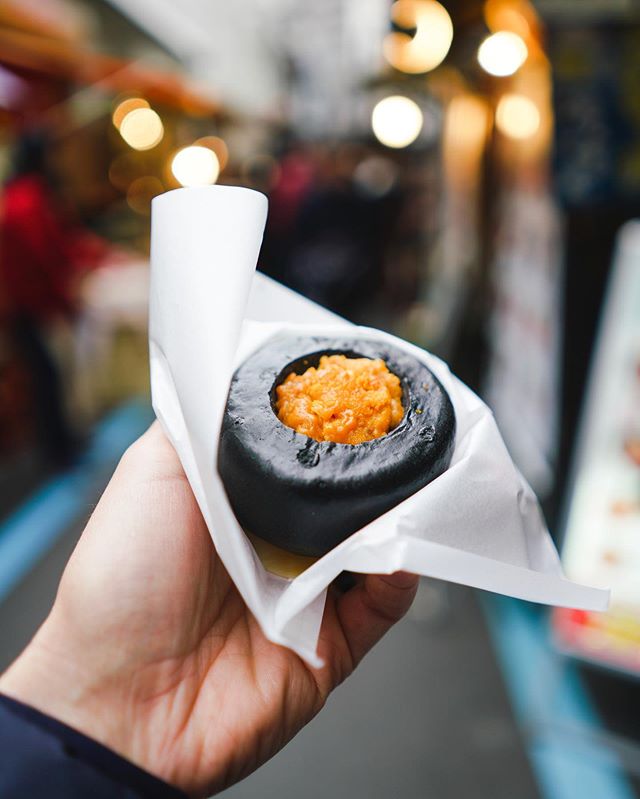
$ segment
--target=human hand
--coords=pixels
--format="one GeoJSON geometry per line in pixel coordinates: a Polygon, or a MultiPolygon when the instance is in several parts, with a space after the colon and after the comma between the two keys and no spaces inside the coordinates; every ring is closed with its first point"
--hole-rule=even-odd
{"type": "Polygon", "coordinates": [[[175,451],[156,423],[124,456],[84,532],[66,568],[51,613],[26,650],[0,680],[0,690],[84,732],[150,772],[198,797],[218,791],[247,775],[273,755],[321,709],[331,690],[350,674],[364,655],[409,608],[417,587],[417,578],[409,575],[369,576],[345,594],[328,593],[318,650],[326,666],[314,670],[289,650],[267,641],[219,560],[175,451]]]}

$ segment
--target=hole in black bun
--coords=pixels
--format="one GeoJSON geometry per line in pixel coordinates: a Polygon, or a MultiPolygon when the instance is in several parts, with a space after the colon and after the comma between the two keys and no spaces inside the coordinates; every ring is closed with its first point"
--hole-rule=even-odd
{"type": "MultiPolygon", "coordinates": [[[[279,372],[270,390],[270,402],[273,413],[278,419],[276,390],[291,373],[301,375],[308,369],[312,367],[317,368],[322,356],[343,355],[348,358],[364,358],[368,360],[375,360],[371,356],[365,355],[352,350],[323,350],[301,356],[290,362],[279,372]]],[[[406,380],[392,368],[384,357],[380,356],[389,371],[400,379],[402,394],[403,417],[399,423],[385,435],[390,435],[402,428],[407,416],[410,404],[410,393],[406,380]]]]}

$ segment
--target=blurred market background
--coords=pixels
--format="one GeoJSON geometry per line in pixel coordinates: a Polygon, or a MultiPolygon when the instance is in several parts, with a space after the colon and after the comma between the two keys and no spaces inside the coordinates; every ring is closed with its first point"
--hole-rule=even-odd
{"type": "Polygon", "coordinates": [[[425,580],[411,615],[365,663],[322,715],[266,767],[228,792],[229,797],[323,797],[624,799],[640,796],[640,321],[640,185],[640,1],[629,0],[323,0],[0,0],[0,557],[0,669],[18,653],[48,610],[63,564],[122,451],[150,422],[146,331],[151,199],[175,187],[216,183],[255,187],[269,196],[270,212],[259,269],[350,320],[386,329],[435,352],[490,404],[514,459],[540,496],[570,577],[613,588],[612,609],[603,615],[547,610],[450,585],[425,580]]]}

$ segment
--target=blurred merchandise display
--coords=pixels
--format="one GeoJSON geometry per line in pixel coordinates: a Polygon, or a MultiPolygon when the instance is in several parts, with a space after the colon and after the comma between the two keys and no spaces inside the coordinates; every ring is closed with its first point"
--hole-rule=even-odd
{"type": "Polygon", "coordinates": [[[549,3],[549,54],[553,68],[554,108],[556,130],[553,163],[554,187],[563,212],[565,235],[565,260],[562,296],[562,401],[556,506],[561,504],[575,444],[581,446],[576,424],[582,409],[602,302],[609,276],[617,233],[626,221],[640,216],[640,120],[637,89],[639,24],[635,3],[589,2],[567,4],[549,3]]]}
{"type": "Polygon", "coordinates": [[[591,585],[612,585],[612,605],[608,614],[593,614],[558,609],[553,616],[558,640],[564,648],[586,659],[640,675],[640,221],[625,226],[620,236],[591,373],[569,497],[563,560],[567,574],[573,579],[587,580],[591,585]]]}
{"type": "MultiPolygon", "coordinates": [[[[482,278],[482,195],[484,184],[483,166],[486,157],[490,131],[490,106],[484,98],[469,91],[461,91],[453,81],[453,93],[444,110],[439,153],[441,164],[434,160],[433,171],[423,189],[429,203],[424,209],[431,216],[423,237],[423,251],[417,256],[424,262],[419,269],[418,301],[410,318],[409,336],[450,360],[456,360],[457,352],[464,348],[465,328],[472,315],[469,309],[473,302],[472,297],[482,278]]],[[[469,358],[474,360],[480,348],[477,344],[470,349],[469,358]]]]}
{"type": "Polygon", "coordinates": [[[640,24],[579,24],[566,22],[551,29],[550,52],[554,65],[554,88],[557,134],[554,160],[557,188],[562,201],[568,206],[582,206],[640,198],[640,104],[636,89],[640,58],[638,47],[640,40],[640,24]]]}
{"type": "Polygon", "coordinates": [[[542,188],[537,191],[520,188],[504,194],[497,233],[493,276],[495,303],[490,329],[492,355],[485,388],[486,397],[494,412],[506,443],[523,473],[541,498],[547,496],[553,486],[559,420],[560,294],[563,245],[558,209],[547,191],[542,188]]]}
{"type": "Polygon", "coordinates": [[[96,419],[104,410],[119,404],[133,396],[147,396],[149,387],[147,330],[148,323],[149,270],[147,261],[130,261],[124,263],[106,262],[87,276],[82,287],[82,310],[78,320],[73,365],[74,404],[85,419],[96,419]]]}
{"type": "Polygon", "coordinates": [[[7,495],[21,494],[11,487],[11,470],[5,465],[16,459],[26,467],[14,480],[26,490],[31,484],[29,469],[37,476],[39,459],[48,467],[70,463],[88,430],[105,411],[129,397],[148,393],[148,362],[146,338],[147,250],[150,203],[153,197],[188,180],[170,168],[177,154],[189,153],[191,144],[212,163],[203,183],[216,181],[226,148],[211,121],[219,115],[220,106],[193,87],[175,59],[107,4],[72,0],[48,0],[42,3],[8,2],[0,6],[0,169],[5,184],[0,221],[3,235],[0,265],[0,328],[2,392],[0,398],[0,476],[7,495]]]}

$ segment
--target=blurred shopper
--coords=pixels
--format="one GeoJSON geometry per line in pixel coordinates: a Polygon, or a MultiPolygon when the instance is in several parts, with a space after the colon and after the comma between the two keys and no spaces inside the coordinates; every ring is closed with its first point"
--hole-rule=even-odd
{"type": "Polygon", "coordinates": [[[315,166],[309,154],[301,147],[293,147],[283,155],[276,171],[274,183],[269,194],[269,213],[261,257],[261,268],[277,281],[287,282],[286,266],[290,255],[291,244],[296,228],[299,211],[313,187],[315,179],[315,166]]]}
{"type": "Polygon", "coordinates": [[[416,593],[418,578],[404,573],[363,577],[347,592],[329,591],[317,651],[325,665],[313,669],[290,650],[267,641],[219,559],[177,455],[157,422],[124,456],[80,540],[65,571],[50,615],[20,657],[0,679],[0,795],[3,799],[170,798],[208,796],[241,779],[271,757],[321,710],[330,692],[347,677],[376,642],[406,613],[416,593]]]}
{"type": "Polygon", "coordinates": [[[299,146],[283,157],[278,180],[270,195],[270,217],[266,233],[265,271],[316,302],[352,319],[358,308],[369,300],[380,286],[383,243],[389,223],[386,199],[383,195],[363,189],[363,184],[356,179],[358,167],[367,153],[360,146],[343,145],[331,147],[317,145],[306,150],[299,146]]]}
{"type": "Polygon", "coordinates": [[[0,208],[0,291],[2,297],[1,320],[10,341],[29,373],[36,433],[40,447],[48,462],[55,466],[66,465],[73,457],[76,447],[76,440],[65,414],[62,389],[59,371],[47,343],[47,333],[50,326],[63,320],[70,321],[75,313],[75,288],[80,264],[88,264],[101,254],[101,244],[68,224],[48,162],[49,139],[42,132],[28,132],[21,137],[15,150],[12,175],[5,185],[0,208]]]}

